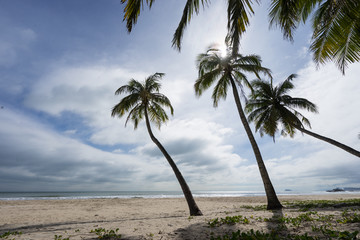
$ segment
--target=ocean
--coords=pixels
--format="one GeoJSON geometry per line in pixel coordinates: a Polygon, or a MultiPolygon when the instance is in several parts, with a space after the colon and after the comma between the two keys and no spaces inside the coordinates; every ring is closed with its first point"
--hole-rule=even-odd
{"type": "MultiPolygon", "coordinates": [[[[108,198],[121,198],[125,199],[130,198],[182,198],[184,194],[180,191],[81,191],[77,192],[72,192],[0,192],[0,201],[3,200],[48,200],[55,199],[53,200],[70,199],[85,199],[108,198]]],[[[229,197],[252,196],[265,196],[265,193],[261,191],[257,192],[258,191],[192,191],[194,197],[229,197]]],[[[279,195],[304,195],[335,194],[324,191],[300,192],[293,191],[284,191],[276,193],[279,195]]],[[[352,194],[352,192],[340,192],[346,194],[352,194]]]]}

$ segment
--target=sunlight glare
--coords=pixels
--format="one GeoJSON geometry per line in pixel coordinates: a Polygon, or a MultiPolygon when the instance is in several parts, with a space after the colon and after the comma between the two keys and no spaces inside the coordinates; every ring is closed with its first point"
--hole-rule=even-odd
{"type": "Polygon", "coordinates": [[[227,53],[227,49],[225,44],[218,44],[218,48],[220,52],[221,56],[222,57],[226,57],[227,53]]]}
{"type": "Polygon", "coordinates": [[[217,42],[213,44],[212,45],[211,47],[216,49],[219,50],[220,56],[223,58],[227,56],[227,48],[225,44],[223,43],[221,43],[221,44],[217,42]]]}

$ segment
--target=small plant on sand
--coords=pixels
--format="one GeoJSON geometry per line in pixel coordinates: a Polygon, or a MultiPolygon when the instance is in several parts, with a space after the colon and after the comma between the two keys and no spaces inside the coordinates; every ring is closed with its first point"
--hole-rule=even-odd
{"type": "Polygon", "coordinates": [[[326,239],[336,239],[351,240],[358,239],[357,236],[359,232],[359,231],[350,232],[348,231],[341,231],[329,229],[329,228],[325,226],[322,226],[318,227],[312,227],[313,232],[320,232],[323,234],[326,239]]]}
{"type": "Polygon", "coordinates": [[[347,209],[343,211],[342,216],[344,218],[337,220],[337,222],[342,224],[349,223],[359,223],[360,221],[360,215],[355,212],[355,210],[351,212],[349,211],[351,210],[347,209]]]}
{"type": "Polygon", "coordinates": [[[250,222],[248,218],[240,215],[236,216],[227,216],[224,218],[219,219],[219,218],[212,219],[208,221],[208,224],[210,228],[216,227],[225,224],[229,225],[233,225],[237,223],[249,224],[250,222]]]}
{"type": "Polygon", "coordinates": [[[147,235],[148,238],[149,236],[148,240],[153,240],[154,234],[153,233],[149,233],[145,235],[147,235]]]}
{"type": "Polygon", "coordinates": [[[235,232],[232,232],[230,235],[226,234],[222,236],[218,236],[218,237],[211,236],[211,240],[256,240],[280,240],[281,238],[271,233],[265,233],[258,231],[255,232],[252,228],[250,231],[246,232],[242,232],[239,230],[235,232]]]}
{"type": "Polygon", "coordinates": [[[9,232],[6,232],[0,235],[0,239],[9,239],[9,240],[11,239],[12,240],[16,238],[11,238],[13,239],[9,238],[14,235],[21,235],[22,233],[23,232],[16,231],[12,232],[8,231],[9,232]]]}
{"type": "Polygon", "coordinates": [[[330,208],[351,207],[360,207],[360,199],[350,199],[346,200],[315,200],[301,201],[289,202],[285,202],[286,207],[291,208],[299,208],[299,211],[308,211],[309,209],[316,208],[330,208]]]}
{"type": "Polygon", "coordinates": [[[91,230],[90,233],[95,233],[98,237],[98,239],[110,240],[111,239],[121,239],[121,234],[118,234],[119,228],[118,228],[114,230],[107,230],[103,228],[96,228],[98,229],[91,230]]]}
{"type": "Polygon", "coordinates": [[[278,219],[279,222],[284,223],[290,224],[295,227],[298,228],[301,224],[303,222],[311,222],[315,220],[312,216],[313,215],[317,215],[317,212],[306,212],[308,213],[301,214],[296,217],[282,217],[278,219]]]}
{"type": "Polygon", "coordinates": [[[64,239],[62,235],[55,235],[54,238],[54,240],[70,240],[70,237],[65,238],[64,239]]]}
{"type": "Polygon", "coordinates": [[[267,206],[265,205],[259,205],[255,206],[247,205],[242,205],[241,208],[250,209],[254,210],[255,211],[265,211],[267,210],[267,206]]]}

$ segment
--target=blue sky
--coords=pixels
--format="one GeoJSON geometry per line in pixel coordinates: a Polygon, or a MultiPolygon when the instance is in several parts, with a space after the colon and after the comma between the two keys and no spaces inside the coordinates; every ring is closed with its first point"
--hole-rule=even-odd
{"type": "MultiPolygon", "coordinates": [[[[115,90],[133,78],[141,80],[156,72],[166,73],[162,83],[162,92],[170,98],[176,114],[159,131],[154,128],[154,133],[171,154],[193,190],[243,190],[262,191],[263,187],[253,153],[238,116],[231,95],[214,110],[211,99],[211,91],[207,92],[200,98],[195,97],[193,87],[197,74],[195,63],[196,56],[213,43],[222,44],[226,33],[226,1],[214,1],[194,18],[186,29],[180,54],[171,47],[171,39],[182,13],[183,1],[156,1],[152,9],[143,11],[132,33],[128,35],[122,17],[123,6],[116,0],[99,1],[95,0],[77,1],[6,0],[0,2],[0,103],[0,165],[0,191],[137,190],[180,190],[172,171],[165,159],[151,141],[143,124],[134,132],[132,124],[124,128],[125,119],[111,118],[111,109],[121,98],[114,95],[115,90]]],[[[261,55],[264,66],[272,70],[275,84],[293,73],[299,74],[292,95],[306,98],[318,105],[320,114],[303,113],[311,120],[313,131],[335,139],[356,149],[360,149],[359,132],[360,107],[358,77],[360,73],[360,63],[351,64],[344,77],[332,63],[316,67],[308,50],[311,34],[309,24],[300,27],[296,33],[294,43],[286,42],[278,29],[269,29],[267,15],[268,1],[263,1],[261,5],[255,7],[255,15],[250,19],[251,25],[241,42],[240,53],[261,55]]],[[[319,140],[298,133],[294,139],[277,136],[275,144],[267,135],[261,138],[257,132],[255,135],[274,186],[279,192],[289,188],[300,191],[322,190],[340,186],[360,187],[360,162],[358,158],[319,140]]]]}

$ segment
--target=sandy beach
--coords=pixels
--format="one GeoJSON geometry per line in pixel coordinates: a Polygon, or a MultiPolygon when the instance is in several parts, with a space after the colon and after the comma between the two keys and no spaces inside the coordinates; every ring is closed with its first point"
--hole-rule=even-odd
{"type": "MultiPolygon", "coordinates": [[[[63,239],[96,239],[97,235],[89,232],[97,229],[114,230],[119,229],[117,233],[124,239],[208,239],[237,231],[246,232],[252,229],[264,232],[270,232],[279,227],[279,222],[270,220],[282,217],[295,217],[305,213],[294,207],[287,207],[289,202],[316,200],[335,200],[360,199],[360,194],[339,194],[335,193],[324,195],[279,196],[281,202],[286,206],[282,211],[267,211],[263,207],[266,203],[265,197],[233,197],[211,198],[197,198],[196,201],[204,215],[197,217],[190,217],[185,200],[181,198],[167,199],[144,199],[140,198],[128,199],[96,199],[74,200],[38,200],[0,201],[0,236],[6,233],[13,233],[8,239],[36,240],[63,239]],[[239,216],[243,219],[249,220],[233,224],[215,224],[214,219],[222,220],[229,216],[239,216]],[[210,227],[211,222],[217,226],[210,227]],[[14,233],[21,231],[19,235],[14,233]]],[[[334,216],[330,220],[333,228],[343,231],[355,231],[360,229],[360,222],[341,224],[334,220],[342,218],[345,209],[351,209],[345,204],[338,204],[330,207],[310,209],[313,218],[328,216],[334,216]]],[[[283,230],[287,234],[301,234],[311,231],[311,226],[307,224],[296,226],[288,222],[283,230]]],[[[355,214],[360,214],[360,206],[351,207],[355,214]]]]}

